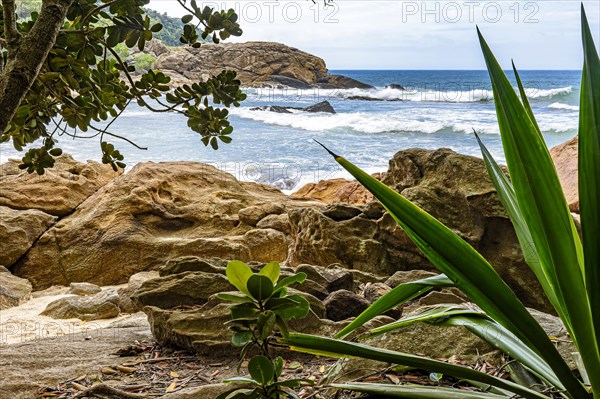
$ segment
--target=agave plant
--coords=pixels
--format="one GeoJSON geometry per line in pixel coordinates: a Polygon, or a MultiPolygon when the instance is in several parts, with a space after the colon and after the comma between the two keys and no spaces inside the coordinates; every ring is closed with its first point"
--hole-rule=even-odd
{"type": "Polygon", "coordinates": [[[291,334],[280,342],[296,350],[342,357],[360,357],[398,364],[450,375],[483,389],[479,392],[448,388],[366,383],[331,384],[338,388],[408,398],[541,398],[600,399],[600,62],[582,4],[582,30],[584,62],[581,86],[579,134],[579,186],[582,238],[578,235],[551,158],[526,96],[517,71],[513,64],[519,92],[517,94],[479,31],[479,39],[493,88],[495,105],[510,178],[506,176],[477,136],[488,172],[513,223],[527,263],[534,272],[550,302],[563,322],[579,354],[578,370],[571,370],[543,329],[490,264],[476,250],[432,216],[345,159],[329,151],[331,155],[375,196],[442,275],[399,286],[376,302],[333,338],[291,334]],[[464,326],[518,362],[536,381],[535,387],[526,385],[513,374],[514,381],[497,378],[467,367],[343,340],[352,332],[374,317],[436,287],[453,285],[461,289],[479,309],[475,310],[461,307],[441,307],[368,331],[365,336],[373,336],[413,322],[435,322],[441,325],[464,326]]]}

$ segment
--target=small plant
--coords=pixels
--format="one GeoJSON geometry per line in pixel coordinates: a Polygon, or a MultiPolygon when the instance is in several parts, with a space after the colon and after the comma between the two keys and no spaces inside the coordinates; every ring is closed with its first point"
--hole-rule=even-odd
{"type": "Polygon", "coordinates": [[[277,399],[281,397],[297,398],[296,394],[284,388],[298,387],[302,382],[313,383],[309,379],[291,379],[279,381],[285,361],[279,356],[273,357],[269,345],[275,341],[275,334],[285,337],[289,336],[286,321],[293,318],[298,319],[305,318],[309,310],[309,302],[300,295],[288,295],[288,286],[295,283],[301,283],[307,278],[305,273],[292,274],[280,280],[280,265],[276,262],[267,263],[258,273],[254,273],[246,264],[240,261],[230,261],[225,272],[229,281],[239,292],[219,293],[219,298],[236,303],[231,309],[230,329],[234,332],[231,343],[235,347],[242,348],[240,366],[251,348],[258,348],[261,354],[252,357],[248,363],[248,370],[250,377],[236,377],[224,381],[247,384],[249,388],[239,388],[223,393],[217,399],[277,399]]]}

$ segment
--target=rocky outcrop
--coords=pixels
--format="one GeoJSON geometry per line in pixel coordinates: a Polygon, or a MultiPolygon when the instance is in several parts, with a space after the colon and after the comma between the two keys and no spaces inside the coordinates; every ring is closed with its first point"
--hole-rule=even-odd
{"type": "MultiPolygon", "coordinates": [[[[498,198],[481,159],[458,154],[446,148],[434,151],[415,149],[398,152],[390,162],[389,168],[382,181],[433,215],[481,252],[491,263],[522,300],[529,306],[547,311],[551,309],[537,281],[524,261],[514,230],[498,198]]],[[[362,213],[356,214],[349,213],[346,218],[332,217],[324,209],[308,208],[289,211],[293,243],[288,261],[293,265],[303,263],[324,264],[339,263],[349,268],[367,271],[382,275],[390,275],[399,270],[435,270],[432,266],[393,219],[373,202],[362,207],[362,213]]]]}
{"type": "Polygon", "coordinates": [[[568,204],[571,212],[579,213],[578,171],[578,136],[575,137],[551,149],[550,153],[554,163],[568,204]]]}
{"type": "Polygon", "coordinates": [[[208,165],[192,162],[175,162],[171,163],[140,163],[130,171],[109,183],[78,207],[74,213],[64,218],[42,235],[36,243],[12,269],[15,274],[29,279],[37,290],[53,285],[67,285],[72,282],[89,282],[102,285],[123,283],[135,273],[156,268],[173,258],[185,255],[263,261],[285,261],[288,253],[288,242],[285,234],[273,228],[254,228],[253,223],[270,214],[281,214],[283,210],[317,203],[290,199],[277,189],[260,184],[239,182],[231,175],[208,165]]]}
{"type": "Polygon", "coordinates": [[[247,42],[241,43],[205,44],[199,49],[188,47],[173,48],[166,52],[161,52],[156,63],[156,68],[161,70],[173,79],[173,84],[189,83],[195,81],[206,80],[211,76],[216,76],[224,69],[231,69],[236,71],[243,87],[272,87],[285,86],[303,89],[318,86],[330,88],[371,88],[371,86],[347,77],[329,74],[324,62],[321,58],[282,44],[273,42],[247,42]]]}
{"type": "Polygon", "coordinates": [[[69,294],[74,295],[84,296],[97,294],[102,291],[102,288],[94,284],[88,283],[84,283],[86,282],[80,283],[75,282],[70,284],[69,294]]]}
{"type": "Polygon", "coordinates": [[[77,206],[118,175],[110,166],[90,161],[83,163],[77,162],[67,153],[57,158],[54,167],[47,170],[44,175],[31,174],[18,168],[20,160],[11,160],[0,166],[0,205],[6,206],[13,209],[37,209],[51,215],[64,216],[73,212],[77,206]]]}
{"type": "Polygon", "coordinates": [[[12,307],[17,306],[26,301],[30,298],[32,290],[32,285],[28,280],[17,277],[13,275],[6,269],[2,266],[0,266],[0,310],[12,307]]]}
{"type": "MultiPolygon", "coordinates": [[[[42,233],[55,223],[56,217],[35,209],[21,210],[12,209],[5,206],[0,206],[0,265],[10,266],[14,263],[26,252],[42,233]]],[[[2,192],[0,188],[0,197],[2,192]]]]}

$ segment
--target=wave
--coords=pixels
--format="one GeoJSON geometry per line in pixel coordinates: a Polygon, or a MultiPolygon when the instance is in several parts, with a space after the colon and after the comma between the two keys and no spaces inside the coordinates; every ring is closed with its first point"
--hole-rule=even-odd
{"type": "MultiPolygon", "coordinates": [[[[469,103],[480,102],[490,102],[493,98],[493,90],[481,89],[459,90],[459,85],[449,85],[448,89],[434,90],[425,90],[413,89],[401,90],[390,88],[362,89],[321,89],[317,88],[309,89],[245,89],[254,102],[266,99],[273,101],[280,100],[289,101],[295,98],[300,99],[311,99],[315,101],[330,99],[362,100],[367,101],[392,101],[425,102],[469,103]]],[[[572,93],[572,86],[550,89],[528,88],[524,89],[529,99],[546,99],[567,96],[572,93]]]]}
{"type": "Polygon", "coordinates": [[[548,108],[565,110],[572,111],[578,111],[579,109],[579,107],[577,106],[565,104],[557,102],[556,102],[549,105],[548,104],[548,108]]]}
{"type": "MultiPolygon", "coordinates": [[[[266,111],[252,111],[248,108],[232,109],[232,115],[265,123],[271,125],[288,127],[310,131],[337,131],[342,132],[348,130],[362,133],[375,134],[398,132],[432,134],[440,132],[450,132],[470,134],[475,130],[484,134],[499,134],[495,112],[478,110],[471,111],[457,110],[423,109],[407,109],[376,113],[358,112],[340,113],[334,114],[299,112],[291,114],[285,114],[266,111]]],[[[543,131],[566,132],[577,128],[577,121],[566,115],[544,114],[539,116],[538,120],[543,131]]]]}

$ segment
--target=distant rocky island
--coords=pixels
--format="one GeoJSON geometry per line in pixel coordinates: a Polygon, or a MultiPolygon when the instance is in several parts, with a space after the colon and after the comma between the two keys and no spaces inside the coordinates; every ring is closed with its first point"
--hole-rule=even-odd
{"type": "Polygon", "coordinates": [[[318,88],[332,89],[355,88],[370,89],[371,85],[340,75],[330,74],[323,59],[295,48],[277,42],[257,42],[209,44],[203,44],[201,48],[181,47],[169,47],[158,41],[149,42],[145,51],[156,58],[154,68],[160,70],[170,77],[174,85],[178,85],[206,79],[219,73],[224,69],[236,70],[243,87],[288,87],[301,89],[318,88]]]}

